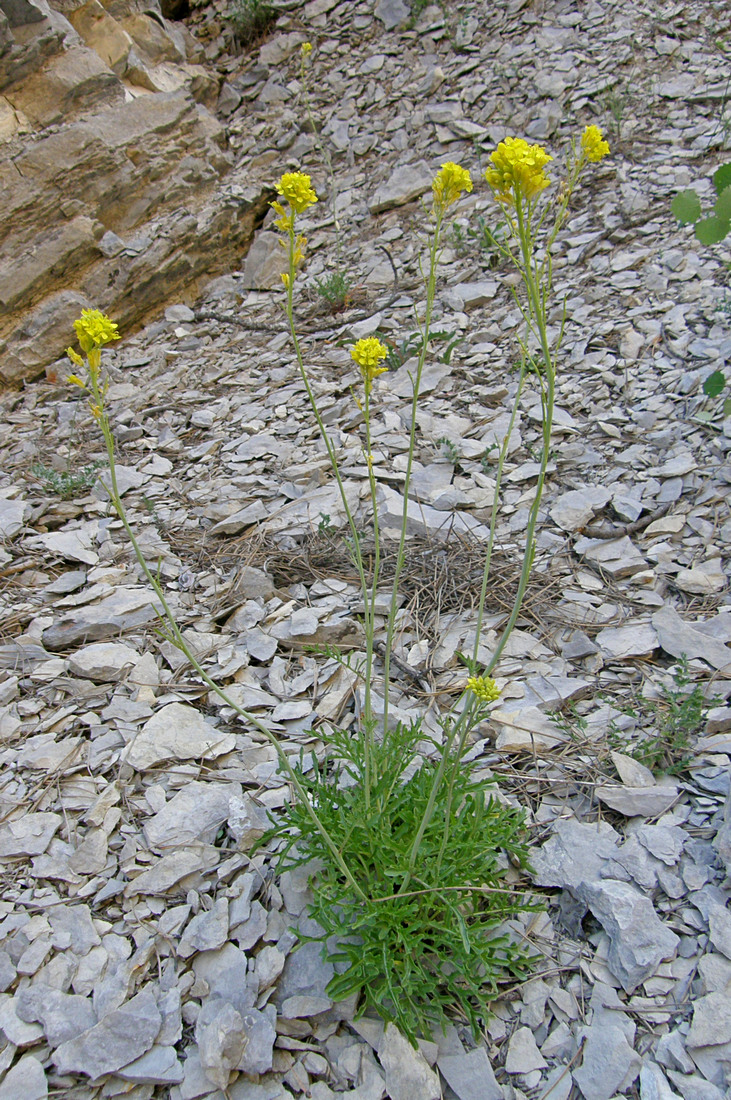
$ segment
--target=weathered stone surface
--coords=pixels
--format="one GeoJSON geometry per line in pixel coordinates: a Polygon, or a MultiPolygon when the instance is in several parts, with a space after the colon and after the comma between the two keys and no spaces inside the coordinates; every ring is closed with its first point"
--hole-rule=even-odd
{"type": "Polygon", "coordinates": [[[631,884],[609,879],[603,879],[596,883],[584,882],[579,886],[578,893],[604,928],[610,939],[610,944],[607,965],[626,991],[631,993],[647,978],[654,974],[661,961],[672,957],[679,943],[678,936],[659,920],[651,901],[631,884]]]}
{"type": "Polygon", "coordinates": [[[438,1075],[431,1069],[420,1051],[415,1049],[393,1024],[388,1023],[378,1047],[378,1057],[386,1075],[386,1088],[392,1100],[413,1100],[417,1095],[423,1100],[438,1100],[441,1096],[441,1088],[438,1075]]]}
{"type": "Polygon", "coordinates": [[[75,1072],[84,1074],[93,1080],[116,1071],[145,1053],[151,1048],[160,1029],[161,1017],[152,991],[147,987],[120,1007],[102,1018],[99,1023],[79,1036],[60,1045],[53,1054],[53,1060],[60,1074],[75,1072]]]}
{"type": "Polygon", "coordinates": [[[418,198],[431,188],[433,173],[425,162],[420,161],[414,164],[400,166],[395,169],[387,180],[379,186],[370,201],[370,209],[373,214],[378,214],[392,208],[406,204],[418,198]]]}
{"type": "Polygon", "coordinates": [[[50,650],[63,649],[82,642],[94,641],[110,637],[145,624],[156,618],[157,613],[154,594],[146,589],[132,586],[119,586],[109,595],[92,604],[68,612],[43,632],[43,644],[50,650]]]}
{"type": "Polygon", "coordinates": [[[228,816],[230,799],[241,795],[240,784],[220,784],[214,785],[195,781],[188,784],[179,791],[151,818],[144,824],[144,833],[148,843],[152,849],[160,852],[177,846],[183,846],[199,840],[207,844],[213,843],[217,832],[228,816]]]}
{"type": "Polygon", "coordinates": [[[86,44],[82,45],[63,16],[68,42],[49,34],[46,20],[38,21],[37,38],[25,43],[4,102],[11,134],[22,126],[36,131],[11,161],[0,148],[0,200],[5,216],[0,232],[0,350],[3,356],[1,379],[10,384],[37,373],[62,354],[72,337],[71,322],[83,307],[103,308],[127,331],[183,289],[190,294],[196,282],[234,265],[248,248],[255,222],[264,214],[270,194],[257,187],[234,194],[221,192],[220,180],[232,167],[221,125],[186,93],[191,87],[199,97],[215,103],[218,88],[202,68],[186,60],[196,52],[188,33],[138,12],[120,21],[96,0],[89,0],[69,14],[86,44]],[[110,257],[99,244],[106,231],[121,239],[123,248],[110,257]],[[144,86],[151,94],[127,98],[121,77],[144,86]],[[64,195],[79,196],[73,218],[62,208],[64,195]],[[155,217],[154,230],[143,229],[155,217]]]}
{"type": "Polygon", "coordinates": [[[8,1072],[0,1085],[0,1100],[35,1100],[44,1100],[48,1095],[48,1086],[46,1076],[41,1062],[32,1054],[27,1054],[22,1057],[8,1072]]]}
{"type": "Polygon", "coordinates": [[[615,856],[620,839],[619,835],[608,823],[584,824],[574,819],[556,821],[554,835],[531,858],[535,881],[539,885],[577,888],[584,882],[593,882],[600,877],[605,862],[615,856]]]}
{"type": "Polygon", "coordinates": [[[86,997],[71,995],[38,984],[19,991],[16,1003],[16,1010],[19,1017],[26,1022],[39,1021],[42,1025],[49,1045],[54,1048],[65,1042],[76,1038],[93,1027],[98,1021],[90,1000],[86,997]]]}
{"type": "Polygon", "coordinates": [[[29,813],[20,818],[0,825],[0,858],[19,856],[35,856],[44,853],[63,821],[59,813],[29,813]]]}
{"type": "Polygon", "coordinates": [[[461,1100],[502,1100],[503,1092],[494,1075],[486,1050],[481,1046],[467,1053],[450,1055],[440,1055],[437,1064],[440,1071],[451,1088],[461,1100]]]}
{"type": "Polygon", "coordinates": [[[157,712],[142,728],[126,751],[125,759],[132,767],[142,771],[149,769],[164,761],[214,758],[231,751],[235,746],[235,739],[232,734],[217,730],[194,708],[180,703],[170,703],[157,712]]]}
{"type": "Polygon", "coordinates": [[[69,671],[78,676],[95,681],[112,682],[122,679],[131,666],[139,660],[139,653],[129,646],[119,643],[99,643],[87,646],[68,657],[69,671]]]}

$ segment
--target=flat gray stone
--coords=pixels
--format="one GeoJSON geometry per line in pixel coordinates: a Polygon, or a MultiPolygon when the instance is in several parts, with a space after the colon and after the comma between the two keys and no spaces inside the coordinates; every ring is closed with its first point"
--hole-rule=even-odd
{"type": "Polygon", "coordinates": [[[712,992],[695,1000],[693,1006],[693,1016],[686,1042],[689,1048],[715,1046],[731,1042],[731,999],[726,993],[712,992]]]}
{"type": "Polygon", "coordinates": [[[247,1038],[241,1014],[237,1010],[231,1003],[215,998],[204,1005],[196,1023],[196,1039],[201,1065],[208,1080],[220,1089],[225,1090],[232,1072],[236,1069],[244,1054],[247,1038]]]}
{"type": "Polygon", "coordinates": [[[157,895],[166,893],[184,879],[201,871],[208,871],[215,867],[220,857],[219,850],[211,845],[196,844],[181,848],[157,859],[149,868],[133,878],[125,887],[124,892],[126,897],[142,894],[157,895]]]}
{"type": "Polygon", "coordinates": [[[214,950],[221,947],[227,940],[229,928],[229,903],[225,897],[221,897],[214,904],[212,910],[199,912],[189,923],[179,941],[177,947],[177,954],[183,958],[187,958],[196,952],[214,950]]]}
{"type": "Polygon", "coordinates": [[[151,1049],[134,1061],[117,1071],[117,1076],[136,1083],[170,1085],[179,1084],[184,1078],[183,1067],[179,1061],[174,1047],[155,1044],[151,1049]]]}
{"type": "Polygon", "coordinates": [[[641,1059],[635,1052],[620,1027],[602,1026],[591,1026],[585,1030],[587,1040],[583,1050],[582,1065],[572,1073],[584,1100],[609,1100],[632,1083],[640,1071],[641,1059]]]}
{"type": "Polygon", "coordinates": [[[41,1022],[49,1045],[54,1048],[77,1037],[92,1028],[97,1022],[97,1017],[90,999],[83,996],[67,994],[46,986],[33,985],[19,991],[16,995],[16,1012],[19,1018],[27,1022],[41,1022]]]}
{"type": "Polygon", "coordinates": [[[103,642],[87,646],[68,657],[68,668],[73,675],[99,682],[115,682],[124,678],[127,672],[140,658],[140,654],[131,647],[121,643],[103,642]]]}
{"type": "Polygon", "coordinates": [[[623,660],[640,656],[645,657],[650,656],[659,645],[658,636],[656,631],[651,624],[640,622],[628,622],[619,627],[608,627],[600,631],[596,636],[596,641],[605,657],[611,660],[623,660]]]}
{"type": "Polygon", "coordinates": [[[571,887],[575,889],[583,882],[595,882],[600,876],[605,862],[615,856],[621,837],[608,823],[584,824],[572,819],[557,820],[554,827],[554,835],[537,851],[531,854],[534,881],[541,886],[571,887]]]}
{"type": "Polygon", "coordinates": [[[582,489],[571,490],[561,495],[550,507],[551,518],[565,531],[576,531],[581,529],[611,500],[611,492],[601,486],[589,486],[582,489]]]}
{"type": "Polygon", "coordinates": [[[392,1100],[413,1100],[417,1097],[421,1100],[440,1100],[442,1093],[438,1075],[430,1067],[420,1050],[415,1050],[410,1043],[393,1024],[387,1023],[378,1048],[378,1057],[386,1075],[386,1089],[392,1100]]]}
{"type": "Polygon", "coordinates": [[[536,1044],[532,1030],[527,1027],[520,1027],[514,1032],[509,1041],[505,1067],[506,1071],[511,1074],[525,1074],[546,1068],[547,1064],[536,1044]]]}
{"type": "Polygon", "coordinates": [[[220,828],[227,820],[229,813],[229,802],[232,797],[241,798],[241,785],[237,784],[192,781],[177,792],[159,812],[145,822],[142,830],[151,849],[158,852],[200,841],[206,844],[212,844],[220,828]]]}
{"type": "Polygon", "coordinates": [[[379,186],[370,201],[369,207],[372,214],[377,214],[413,201],[430,190],[434,174],[423,160],[413,164],[399,165],[386,181],[379,186]]]}
{"type": "Polygon", "coordinates": [[[397,27],[410,17],[411,10],[403,0],[377,0],[374,15],[382,21],[386,30],[391,30],[397,27]]]}
{"type": "Polygon", "coordinates": [[[597,882],[584,882],[579,885],[578,894],[602,925],[610,939],[607,966],[628,994],[632,992],[647,978],[654,974],[660,962],[673,956],[679,943],[679,937],[660,921],[650,900],[632,884],[610,879],[603,879],[597,882]]]}
{"type": "Polygon", "coordinates": [[[181,703],[170,703],[163,707],[148,720],[124,753],[124,760],[138,771],[144,771],[170,760],[213,759],[233,750],[237,741],[232,734],[215,729],[195,708],[181,703]]]}
{"type": "Polygon", "coordinates": [[[10,500],[0,497],[0,539],[10,539],[22,530],[26,518],[31,512],[31,505],[21,498],[10,500]]]}
{"type": "Polygon", "coordinates": [[[679,790],[674,784],[634,787],[610,784],[595,787],[595,796],[603,803],[626,816],[654,817],[665,813],[678,800],[679,790]]]}
{"type": "Polygon", "coordinates": [[[727,665],[731,670],[731,648],[698,628],[706,623],[693,624],[686,621],[670,605],[665,605],[653,614],[652,623],[657,632],[660,645],[668,653],[677,658],[687,655],[688,659],[700,658],[718,670],[724,669],[727,665]]]}
{"type": "Polygon", "coordinates": [[[152,1046],[161,1026],[161,1016],[150,986],[105,1016],[95,1026],[76,1038],[60,1045],[53,1054],[52,1058],[60,1074],[81,1073],[95,1080],[107,1074],[114,1073],[147,1052],[152,1046]]]}
{"type": "Polygon", "coordinates": [[[0,1100],[44,1100],[48,1095],[48,1086],[45,1073],[41,1062],[32,1054],[27,1054],[22,1057],[8,1072],[0,1085],[0,1100]]]}
{"type": "Polygon", "coordinates": [[[75,608],[43,631],[42,639],[44,647],[53,651],[64,649],[86,642],[99,641],[140,627],[158,618],[158,610],[153,592],[137,586],[119,586],[111,594],[92,604],[75,608]]]}
{"type": "Polygon", "coordinates": [[[45,852],[56,832],[64,821],[60,814],[40,812],[42,813],[26,813],[23,817],[0,825],[0,858],[23,856],[36,856],[45,852]]]}

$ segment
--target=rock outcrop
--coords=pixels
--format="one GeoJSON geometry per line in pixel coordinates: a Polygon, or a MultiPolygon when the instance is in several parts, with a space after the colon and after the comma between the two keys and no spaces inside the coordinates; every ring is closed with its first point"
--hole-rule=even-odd
{"type": "Polygon", "coordinates": [[[98,307],[113,315],[126,331],[148,320],[170,300],[193,300],[202,282],[238,265],[267,209],[270,193],[233,177],[225,130],[210,110],[218,99],[218,81],[202,66],[202,48],[183,26],[166,20],[153,3],[138,11],[133,0],[90,0],[59,12],[43,0],[0,0],[0,384],[13,385],[36,375],[61,355],[70,338],[70,325],[81,307],[98,307]]]}

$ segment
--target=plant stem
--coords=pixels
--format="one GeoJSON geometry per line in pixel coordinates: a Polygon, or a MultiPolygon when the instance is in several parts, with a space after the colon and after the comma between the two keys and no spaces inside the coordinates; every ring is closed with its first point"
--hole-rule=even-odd
{"type": "Polygon", "coordinates": [[[344,861],[340,852],[316,813],[295,771],[292,767],[277,738],[260,721],[230,698],[224,690],[205,671],[185,641],[158,579],[149,569],[141,548],[131,527],[119,492],[117,478],[114,439],[104,405],[104,396],[99,384],[98,374],[90,371],[90,384],[98,412],[95,416],[99,423],[104,439],[109,462],[111,486],[108,490],[111,502],[122,524],[145,576],[158,599],[170,629],[172,642],[185,656],[206,685],[241,717],[265,736],[275,749],[281,764],[313,824],[322,837],[347,882],[361,900],[366,901],[365,896],[344,861]]]}
{"type": "Polygon", "coordinates": [[[435,215],[435,226],[429,254],[430,263],[427,287],[425,318],[415,376],[412,378],[413,392],[411,407],[411,420],[405,477],[403,491],[403,506],[400,537],[398,545],[390,608],[388,617],[384,659],[384,704],[383,723],[384,737],[387,736],[390,680],[390,660],[394,637],[396,615],[398,608],[398,588],[403,565],[408,519],[409,490],[414,457],[418,404],[421,379],[427,353],[435,294],[439,242],[444,210],[438,209],[435,215]]]}

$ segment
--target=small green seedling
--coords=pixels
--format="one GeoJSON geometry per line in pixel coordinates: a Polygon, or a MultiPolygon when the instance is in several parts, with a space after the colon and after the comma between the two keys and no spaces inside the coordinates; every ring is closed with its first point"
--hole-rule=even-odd
{"type": "Polygon", "coordinates": [[[64,501],[69,501],[93,487],[98,479],[98,471],[106,464],[96,461],[75,472],[68,471],[59,472],[39,462],[32,463],[31,474],[42,483],[49,490],[55,493],[64,501]]]}
{"type": "Polygon", "coordinates": [[[702,216],[701,202],[696,192],[692,189],[682,191],[674,197],[671,208],[674,215],[682,225],[693,224],[696,237],[701,244],[708,246],[718,243],[726,238],[731,227],[731,161],[717,168],[712,178],[715,191],[717,196],[712,213],[702,216]]]}

